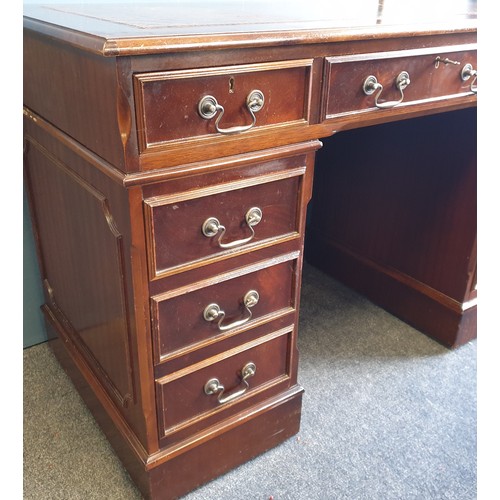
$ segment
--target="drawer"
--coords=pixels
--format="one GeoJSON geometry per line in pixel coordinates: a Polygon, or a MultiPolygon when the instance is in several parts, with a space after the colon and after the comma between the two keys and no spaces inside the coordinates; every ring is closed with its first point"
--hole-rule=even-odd
{"type": "Polygon", "coordinates": [[[184,270],[236,255],[240,253],[290,240],[299,237],[299,214],[304,166],[293,169],[243,180],[215,185],[170,195],[156,196],[145,199],[145,206],[150,274],[152,280],[184,270]]]}
{"type": "Polygon", "coordinates": [[[264,399],[275,395],[290,385],[290,353],[292,349],[293,325],[269,334],[156,380],[158,413],[160,430],[160,436],[166,437],[187,428],[192,432],[228,417],[264,399]]]}
{"type": "Polygon", "coordinates": [[[399,51],[370,54],[360,54],[326,58],[322,113],[323,119],[330,119],[341,116],[377,111],[410,105],[472,94],[471,87],[475,89],[475,77],[468,76],[467,67],[476,70],[476,49],[471,46],[437,48],[399,51]]]}
{"type": "Polygon", "coordinates": [[[189,144],[190,140],[201,140],[218,136],[230,135],[236,132],[275,126],[283,127],[309,121],[309,101],[310,95],[312,59],[232,66],[203,69],[144,73],[136,74],[134,80],[139,145],[141,151],[166,147],[179,141],[189,144]]]}
{"type": "Polygon", "coordinates": [[[293,311],[295,307],[295,279],[297,272],[297,259],[299,255],[298,251],[242,268],[237,269],[185,287],[152,297],[152,311],[155,346],[155,357],[158,362],[163,362],[198,348],[206,346],[240,333],[248,329],[280,317],[293,311]]]}

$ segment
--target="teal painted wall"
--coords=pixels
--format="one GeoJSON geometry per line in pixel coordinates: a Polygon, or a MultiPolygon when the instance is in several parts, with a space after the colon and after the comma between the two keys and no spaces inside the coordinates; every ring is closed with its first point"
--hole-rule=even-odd
{"type": "Polygon", "coordinates": [[[47,339],[40,308],[44,301],[43,293],[40,281],[40,275],[32,230],[32,226],[29,212],[26,193],[23,188],[23,347],[25,348],[46,341],[47,339]]]}

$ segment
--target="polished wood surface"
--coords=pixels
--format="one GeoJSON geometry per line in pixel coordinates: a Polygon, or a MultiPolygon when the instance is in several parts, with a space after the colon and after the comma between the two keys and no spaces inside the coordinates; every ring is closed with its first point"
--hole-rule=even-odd
{"type": "MultiPolygon", "coordinates": [[[[25,6],[25,51],[35,60],[25,73],[25,105],[124,172],[155,170],[185,165],[187,149],[190,163],[326,137],[339,130],[474,105],[475,99],[462,89],[451,98],[434,101],[424,99],[390,110],[336,117],[335,122],[327,120],[331,98],[324,58],[347,57],[370,59],[379,54],[407,51],[414,54],[412,65],[427,61],[433,79],[446,78],[444,96],[453,89],[456,74],[434,67],[433,59],[422,55],[433,47],[441,57],[462,47],[476,43],[475,2],[454,3],[443,8],[439,3],[427,11],[424,6],[389,7],[388,22],[380,22],[379,1],[321,3],[322,13],[331,29],[320,30],[316,25],[318,16],[305,15],[303,6],[298,6],[297,15],[302,21],[302,29],[290,32],[286,17],[279,24],[279,10],[288,12],[291,8],[272,10],[266,5],[261,14],[271,32],[262,31],[251,23],[231,23],[236,13],[228,3],[216,4],[206,20],[207,33],[191,20],[199,4],[184,3],[144,6],[139,19],[174,16],[181,20],[171,26],[171,38],[164,38],[169,28],[160,23],[154,35],[145,37],[145,27],[129,26],[130,19],[138,10],[132,4],[113,9],[113,22],[99,20],[112,7],[90,5],[72,6],[25,6]],[[249,125],[249,115],[244,105],[246,87],[258,76],[272,79],[263,109],[256,114],[256,126],[247,132],[245,142],[237,135],[214,134],[214,121],[201,118],[197,111],[198,101],[207,94],[213,95],[228,111],[220,127],[249,125]],[[131,45],[128,49],[106,52],[107,57],[98,57],[92,48],[97,41],[114,47],[131,45]],[[173,118],[184,131],[176,136],[175,127],[168,127],[165,116],[173,118]],[[162,90],[180,84],[180,94],[162,90]],[[159,86],[158,96],[152,100],[151,86],[159,86]],[[96,99],[89,88],[101,88],[96,99]],[[230,93],[230,78],[234,78],[234,93],[230,93]],[[76,9],[80,14],[69,15],[65,10],[76,9]],[[52,64],[40,64],[49,57],[52,64]],[[223,26],[216,23],[225,17],[223,26]],[[281,99],[280,109],[274,104],[281,99]],[[303,95],[304,107],[300,110],[303,95]]],[[[359,93],[366,74],[363,79],[348,85],[359,93]]],[[[423,85],[419,82],[408,87],[409,96],[423,85]]],[[[365,98],[362,103],[373,107],[373,99],[365,98]]],[[[388,80],[379,76],[387,89],[388,80]]]]}
{"type": "Polygon", "coordinates": [[[157,380],[157,390],[159,418],[165,437],[175,436],[189,427],[190,436],[195,431],[226,418],[265,399],[280,393],[289,388],[289,364],[287,360],[287,354],[291,346],[293,326],[272,332],[254,341],[242,344],[235,349],[205,360],[201,363],[169,375],[157,380]],[[251,362],[255,364],[255,374],[247,380],[248,387],[245,393],[232,401],[221,405],[218,400],[218,394],[208,395],[198,389],[205,387],[206,383],[215,377],[224,387],[223,395],[229,397],[245,387],[242,381],[242,370],[246,364],[251,362]]]}
{"type": "Polygon", "coordinates": [[[160,277],[187,265],[200,265],[221,256],[229,256],[234,253],[234,247],[226,249],[220,245],[231,245],[235,242],[248,240],[248,244],[236,246],[247,249],[274,243],[287,239],[298,237],[297,218],[298,199],[300,179],[306,168],[300,165],[297,169],[255,178],[250,181],[238,182],[219,186],[218,193],[214,189],[193,191],[188,192],[190,199],[184,200],[185,194],[181,193],[175,197],[158,198],[146,200],[150,215],[152,258],[156,277],[160,277]],[[203,225],[209,218],[215,218],[226,228],[223,236],[219,232],[214,236],[206,236],[201,232],[203,225]],[[258,224],[250,228],[245,219],[246,215],[253,207],[261,209],[262,219],[258,224]],[[179,242],[175,245],[171,243],[172,232],[179,236],[179,242]]]}
{"type": "Polygon", "coordinates": [[[477,68],[477,58],[475,48],[472,44],[466,46],[421,48],[413,50],[392,51],[385,53],[339,56],[327,57],[325,74],[327,79],[323,119],[334,119],[347,114],[365,113],[376,106],[376,92],[368,96],[363,90],[363,84],[368,77],[374,76],[383,87],[378,101],[381,105],[400,100],[401,94],[396,85],[398,75],[404,71],[408,73],[410,83],[403,91],[403,99],[399,107],[411,106],[420,101],[437,101],[470,93],[471,80],[463,80],[461,76],[462,68],[468,63],[477,68]],[[449,60],[454,62],[440,62],[449,60]]]}
{"type": "Polygon", "coordinates": [[[113,400],[118,409],[138,436],[145,440],[147,435],[139,403],[144,394],[137,369],[137,357],[143,355],[137,350],[135,340],[137,320],[132,302],[130,222],[127,215],[128,198],[119,185],[72,151],[32,120],[25,119],[25,175],[33,221],[36,227],[36,239],[46,303],[59,313],[60,319],[71,333],[74,346],[113,400]]]}
{"type": "Polygon", "coordinates": [[[140,150],[153,148],[166,142],[182,139],[186,142],[192,142],[199,136],[203,136],[205,142],[218,133],[215,127],[215,119],[203,119],[198,112],[198,104],[204,96],[213,96],[224,109],[223,118],[220,123],[220,129],[227,130],[235,127],[248,126],[252,121],[250,113],[246,107],[247,98],[253,91],[263,89],[264,105],[256,114],[257,120],[256,127],[284,126],[288,123],[309,122],[310,106],[309,101],[312,60],[295,60],[285,62],[224,67],[204,71],[192,70],[165,72],[157,72],[135,75],[138,128],[141,132],[140,137],[140,150]],[[168,125],[175,122],[175,128],[168,125]]]}
{"type": "Polygon", "coordinates": [[[117,119],[117,114],[126,108],[126,96],[116,81],[116,63],[111,59],[103,58],[86,52],[77,54],[68,46],[60,47],[55,57],[53,44],[34,35],[23,38],[23,58],[31,62],[24,67],[23,76],[23,100],[24,104],[61,130],[70,132],[70,136],[121,170],[125,168],[124,155],[121,135],[126,127],[127,118],[117,119]],[[92,89],[100,89],[93,93],[92,89]]]}
{"type": "Polygon", "coordinates": [[[315,155],[324,140],[310,224],[310,255],[330,271],[354,276],[353,284],[367,283],[391,304],[407,290],[406,301],[420,325],[437,324],[431,336],[453,338],[452,346],[473,338],[475,313],[475,146],[470,136],[477,98],[476,80],[461,78],[465,63],[476,71],[476,2],[400,2],[331,0],[303,3],[183,2],[143,5],[25,5],[24,32],[24,142],[25,172],[46,302],[42,309],[56,355],[67,370],[145,498],[174,499],[298,432],[302,389],[299,385],[297,331],[308,204],[312,195],[315,155]],[[363,81],[372,74],[384,87],[378,102],[402,100],[386,109],[376,108],[374,96],[363,93],[363,81]],[[223,402],[203,390],[207,381],[215,376],[233,398],[223,402]],[[263,92],[263,107],[252,118],[246,99],[254,89],[263,92]],[[199,102],[208,95],[218,100],[213,118],[201,117],[199,102]],[[206,237],[201,230],[207,218],[215,217],[227,229],[206,237]],[[247,291],[258,290],[259,299],[250,316],[242,301],[247,291]],[[254,206],[262,209],[262,220],[250,229],[244,215],[254,206]],[[400,71],[408,71],[411,82],[401,95],[393,83],[400,71]],[[243,393],[242,367],[250,361],[258,367],[243,393]],[[202,315],[210,303],[217,303],[224,312],[209,323],[202,315]],[[392,123],[394,133],[386,134],[377,125],[392,123]],[[462,121],[445,119],[458,109],[462,121]],[[348,142],[344,152],[335,134],[348,142]]]}
{"type": "Polygon", "coordinates": [[[106,55],[132,55],[214,48],[233,48],[283,45],[288,43],[299,44],[323,43],[345,39],[386,38],[395,33],[413,34],[443,32],[450,32],[459,28],[473,31],[476,27],[477,5],[476,0],[462,0],[451,2],[422,1],[417,4],[409,0],[390,2],[382,0],[317,0],[307,4],[298,0],[269,2],[258,0],[250,3],[241,0],[233,2],[190,2],[170,1],[163,4],[119,5],[82,4],[76,5],[34,5],[24,6],[27,25],[45,34],[62,38],[68,43],[106,55]]]}
{"type": "Polygon", "coordinates": [[[253,326],[258,322],[274,319],[279,315],[288,313],[295,303],[295,291],[293,285],[295,265],[293,259],[298,257],[298,253],[292,253],[230,272],[194,284],[187,290],[183,288],[152,297],[153,321],[158,359],[162,361],[179,354],[179,350],[192,350],[195,344],[200,347],[204,344],[222,340],[229,335],[236,335],[253,326]],[[251,309],[251,319],[239,327],[221,331],[219,327],[219,320],[210,322],[203,317],[204,308],[215,302],[224,312],[225,316],[221,326],[226,329],[229,324],[242,321],[250,316],[244,305],[244,296],[253,289],[259,294],[258,302],[251,309]]]}
{"type": "Polygon", "coordinates": [[[331,139],[331,147],[326,147],[319,152],[307,250],[311,261],[371,297],[375,301],[448,346],[460,345],[477,334],[472,322],[465,332],[460,325],[469,308],[475,307],[476,233],[476,185],[476,114],[474,108],[459,111],[339,134],[331,139]],[[432,309],[432,314],[426,314],[425,309],[432,309]]]}

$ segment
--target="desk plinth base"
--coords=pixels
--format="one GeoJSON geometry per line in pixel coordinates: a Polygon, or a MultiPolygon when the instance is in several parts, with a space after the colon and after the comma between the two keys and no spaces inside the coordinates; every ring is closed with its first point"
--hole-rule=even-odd
{"type": "Polygon", "coordinates": [[[132,443],[129,436],[119,430],[109,411],[101,389],[95,386],[85,366],[85,361],[74,347],[63,327],[47,306],[43,306],[50,347],[60,364],[68,375],[134,482],[145,498],[155,500],[172,500],[180,497],[283,442],[299,432],[303,389],[299,386],[294,386],[284,393],[219,424],[172,446],[150,455],[137,453],[137,444],[132,443]]]}
{"type": "Polygon", "coordinates": [[[367,259],[333,242],[323,238],[311,229],[308,236],[306,259],[313,265],[351,288],[364,295],[373,302],[435,340],[450,348],[455,348],[476,338],[477,332],[476,321],[478,309],[475,305],[465,309],[441,296],[434,296],[419,283],[402,274],[367,259]]]}

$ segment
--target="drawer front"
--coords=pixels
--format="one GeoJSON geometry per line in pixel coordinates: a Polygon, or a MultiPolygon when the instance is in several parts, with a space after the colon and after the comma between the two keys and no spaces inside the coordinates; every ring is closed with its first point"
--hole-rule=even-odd
{"type": "Polygon", "coordinates": [[[135,75],[134,85],[135,89],[140,151],[167,146],[173,142],[224,134],[235,131],[233,127],[254,129],[309,121],[309,103],[312,60],[304,60],[222,67],[211,69],[145,73],[135,75]],[[248,106],[249,95],[258,96],[261,102],[248,106]],[[212,114],[207,110],[212,105],[212,114]],[[204,108],[202,101],[209,106],[204,108]],[[258,90],[261,94],[252,94],[258,90]],[[255,125],[253,119],[252,111],[255,117],[255,125]]]}
{"type": "Polygon", "coordinates": [[[255,326],[292,312],[295,305],[295,280],[299,252],[293,252],[250,266],[232,271],[192,285],[152,297],[152,309],[157,361],[162,362],[237,334],[255,326]]]}
{"type": "Polygon", "coordinates": [[[275,395],[289,385],[290,377],[289,355],[291,348],[293,327],[290,326],[218,355],[157,380],[158,413],[161,436],[167,436],[189,427],[193,431],[240,411],[252,404],[265,398],[275,395]]]}
{"type": "Polygon", "coordinates": [[[163,277],[189,267],[194,267],[254,249],[299,237],[299,213],[301,190],[301,178],[306,169],[301,167],[289,171],[210,187],[169,196],[163,196],[146,199],[146,224],[148,228],[148,238],[150,273],[152,279],[163,277]]]}
{"type": "Polygon", "coordinates": [[[359,113],[372,112],[429,101],[472,94],[471,85],[475,86],[475,77],[467,77],[467,65],[476,70],[476,51],[467,45],[468,50],[456,50],[451,47],[426,49],[346,56],[332,57],[326,59],[324,96],[322,110],[323,119],[331,119],[336,117],[359,113]],[[409,83],[404,77],[404,71],[409,76],[409,83]]]}

